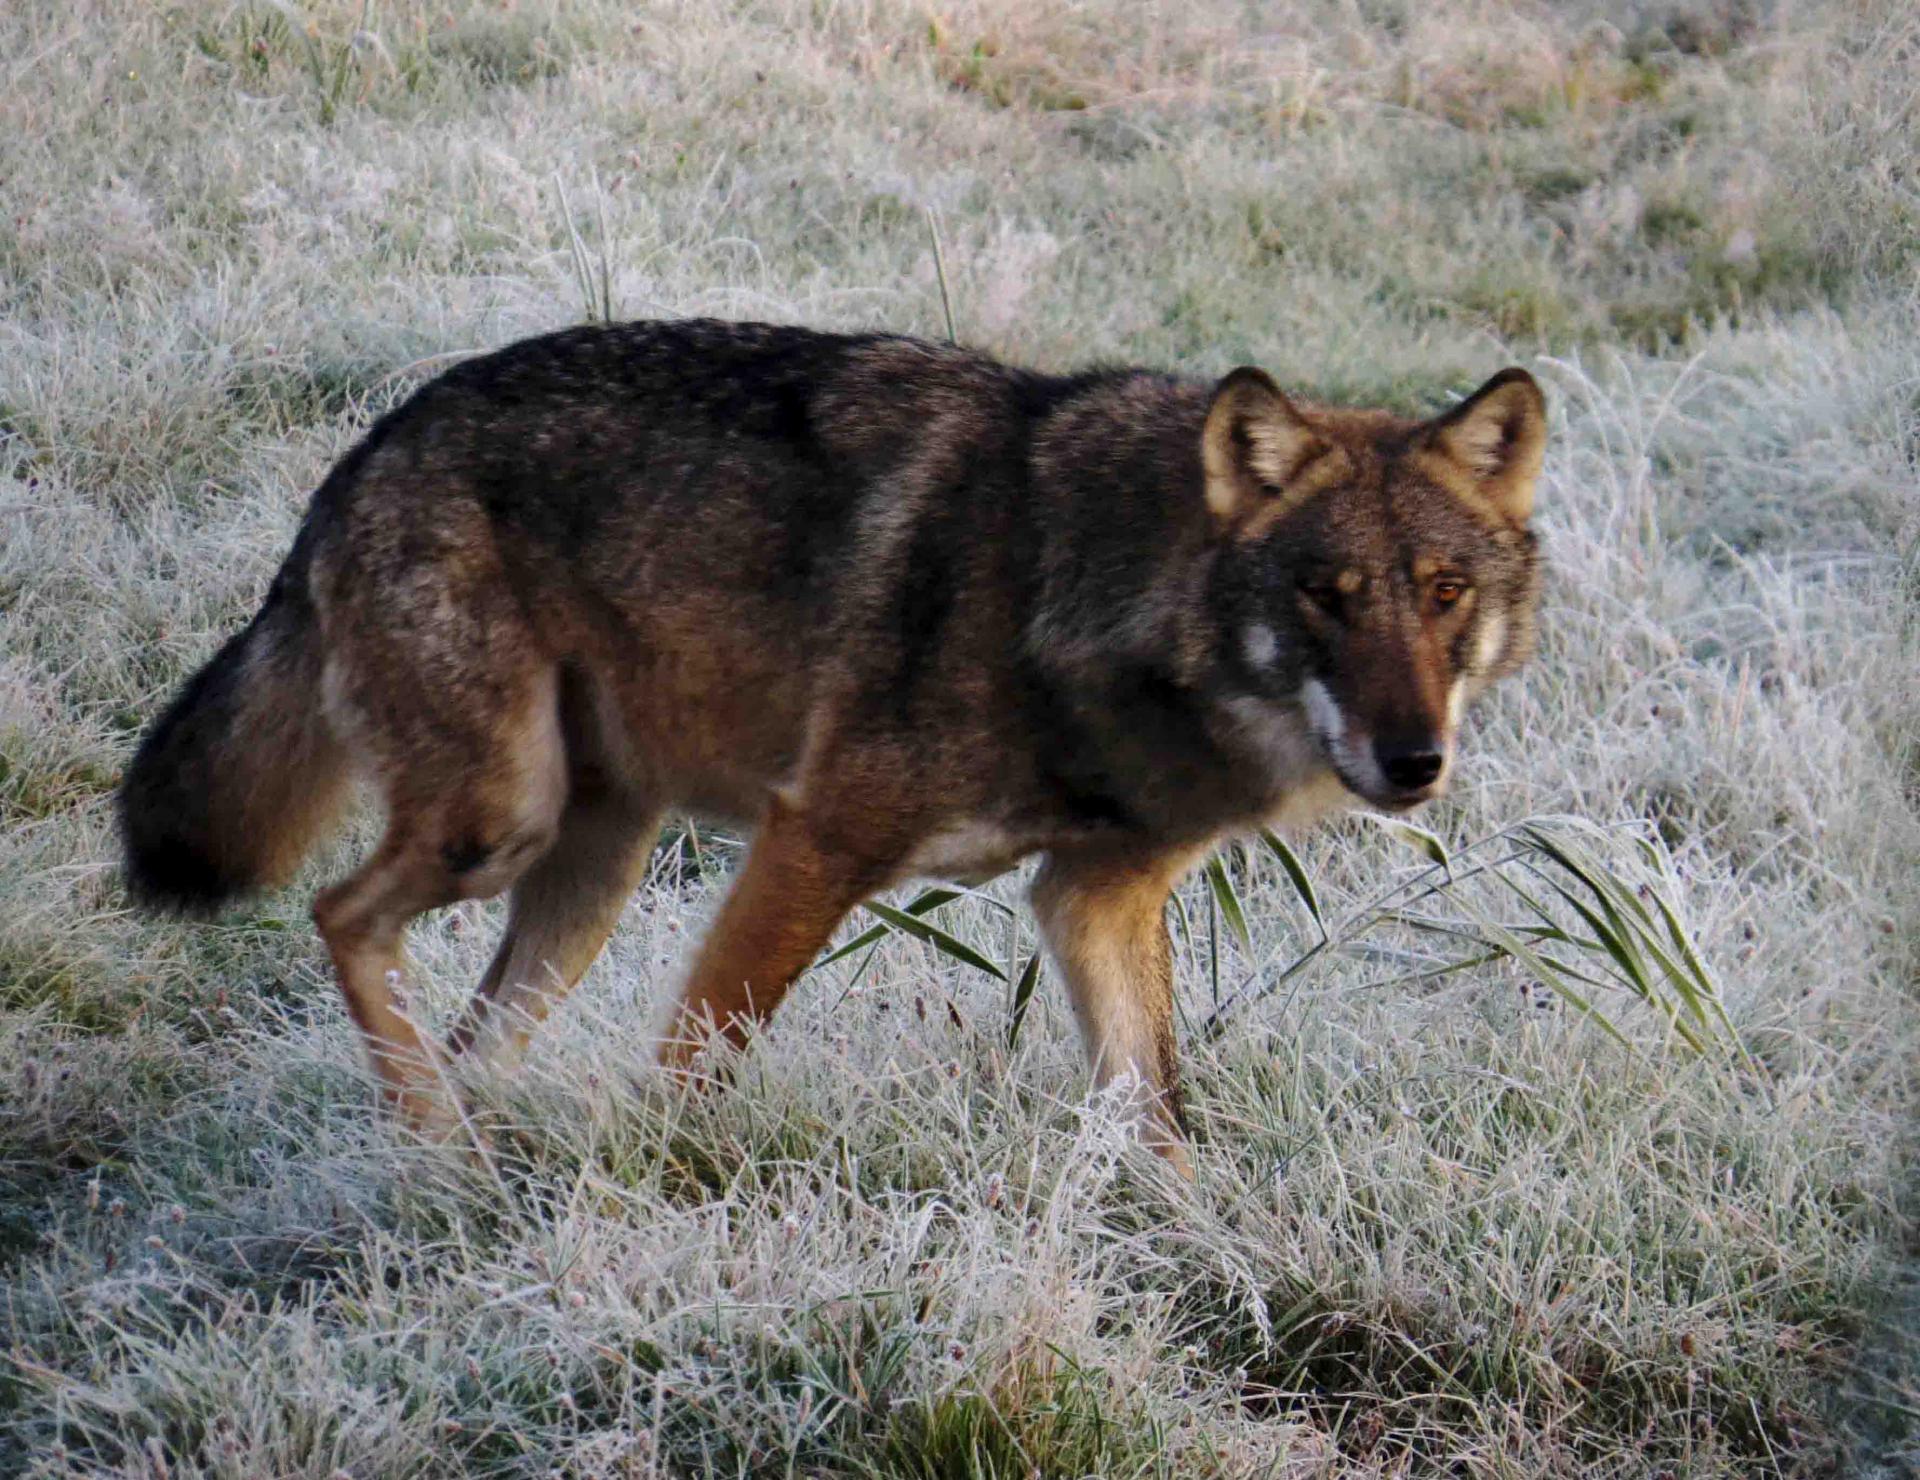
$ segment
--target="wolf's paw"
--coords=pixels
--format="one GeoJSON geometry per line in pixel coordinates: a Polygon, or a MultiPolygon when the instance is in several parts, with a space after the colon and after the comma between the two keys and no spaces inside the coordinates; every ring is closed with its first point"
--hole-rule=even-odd
{"type": "Polygon", "coordinates": [[[484,1162],[490,1148],[485,1134],[451,1089],[434,1084],[400,1090],[388,1097],[392,1110],[403,1129],[424,1142],[466,1150],[476,1161],[484,1162]]]}
{"type": "Polygon", "coordinates": [[[1163,1140],[1149,1143],[1150,1148],[1168,1168],[1184,1181],[1191,1183],[1196,1180],[1196,1170],[1187,1144],[1182,1140],[1163,1140]]]}

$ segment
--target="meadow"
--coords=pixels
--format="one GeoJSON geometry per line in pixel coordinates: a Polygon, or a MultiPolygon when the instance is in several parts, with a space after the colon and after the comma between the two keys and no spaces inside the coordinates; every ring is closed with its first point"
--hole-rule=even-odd
{"type": "MultiPolygon", "coordinates": [[[[749,0],[11,1],[0,35],[0,1472],[44,1477],[1906,1475],[1920,1468],[1920,1309],[1912,1183],[1920,1017],[1920,23],[1900,0],[1185,0],[749,0]],[[1173,918],[1199,1177],[1179,1185],[1129,1143],[1120,1105],[1090,1094],[1058,980],[1039,972],[1019,874],[919,909],[808,974],[723,1096],[677,1098],[647,1071],[652,1035],[742,840],[699,821],[670,828],[614,942],[514,1075],[469,1078],[493,1148],[478,1165],[385,1124],[306,908],[372,834],[370,811],[285,890],[203,925],[136,916],[118,882],[111,792],[142,724],[259,602],[316,482],[374,417],[459,356],[582,319],[696,314],[946,335],[1051,370],[1118,360],[1209,376],[1251,361],[1303,395],[1433,411],[1509,362],[1534,370],[1554,408],[1539,520],[1551,570],[1539,660],[1473,716],[1455,793],[1403,830],[1363,817],[1233,851],[1183,889],[1173,918]]],[[[428,1012],[448,1022],[490,954],[500,909],[472,904],[424,921],[411,942],[428,1012]]]]}

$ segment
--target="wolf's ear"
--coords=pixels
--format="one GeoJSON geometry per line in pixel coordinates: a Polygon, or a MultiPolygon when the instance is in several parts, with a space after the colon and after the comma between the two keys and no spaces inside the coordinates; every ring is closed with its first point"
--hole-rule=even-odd
{"type": "Polygon", "coordinates": [[[1523,524],[1532,512],[1535,485],[1543,463],[1547,426],[1545,398],[1534,378],[1524,369],[1510,368],[1497,373],[1469,398],[1428,425],[1430,442],[1473,478],[1484,496],[1504,518],[1523,524]]]}
{"type": "Polygon", "coordinates": [[[1265,372],[1251,366],[1232,370],[1216,387],[1201,436],[1205,494],[1208,509],[1225,524],[1240,525],[1262,511],[1277,515],[1327,484],[1325,457],[1332,449],[1299,412],[1265,372]]]}

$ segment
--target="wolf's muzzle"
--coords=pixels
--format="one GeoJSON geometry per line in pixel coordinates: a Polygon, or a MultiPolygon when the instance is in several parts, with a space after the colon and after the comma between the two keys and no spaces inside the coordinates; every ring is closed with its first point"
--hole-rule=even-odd
{"type": "Polygon", "coordinates": [[[1431,740],[1422,739],[1411,742],[1376,740],[1374,747],[1375,760],[1383,776],[1397,790],[1408,793],[1424,791],[1439,779],[1445,767],[1445,752],[1431,740]]]}

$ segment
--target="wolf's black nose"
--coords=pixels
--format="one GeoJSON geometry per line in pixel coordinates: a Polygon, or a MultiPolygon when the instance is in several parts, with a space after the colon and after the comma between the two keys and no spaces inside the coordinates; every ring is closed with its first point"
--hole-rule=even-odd
{"type": "Polygon", "coordinates": [[[1427,740],[1410,742],[1375,741],[1375,756],[1382,773],[1390,784],[1403,791],[1416,791],[1431,785],[1440,775],[1445,763],[1444,754],[1427,740]]]}

